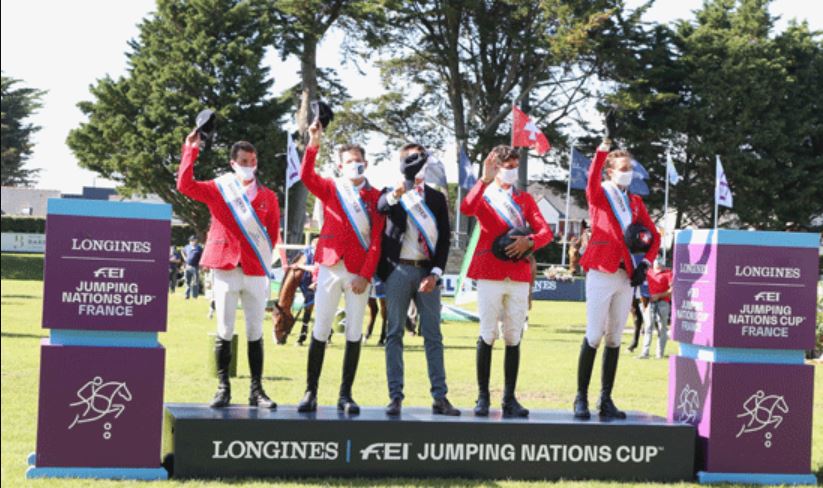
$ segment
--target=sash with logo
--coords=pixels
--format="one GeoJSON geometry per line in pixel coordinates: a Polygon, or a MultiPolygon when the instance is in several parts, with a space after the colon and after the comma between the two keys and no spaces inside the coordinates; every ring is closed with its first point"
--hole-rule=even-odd
{"type": "Polygon", "coordinates": [[[337,196],[350,224],[355,231],[355,233],[361,246],[365,250],[369,249],[370,239],[370,229],[371,225],[367,207],[359,195],[359,193],[349,181],[344,179],[336,179],[335,183],[337,196]]]}
{"type": "Polygon", "coordinates": [[[518,227],[522,227],[526,225],[526,220],[519,205],[513,199],[509,193],[496,184],[488,186],[484,193],[484,198],[504,221],[507,223],[510,228],[518,227]]]}
{"type": "Polygon", "coordinates": [[[411,218],[417,229],[423,237],[431,255],[434,255],[438,236],[437,222],[433,213],[425,203],[424,198],[417,191],[411,190],[404,193],[399,200],[404,209],[411,218]]]}
{"type": "Polygon", "coordinates": [[[273,247],[270,236],[260,221],[249,200],[244,189],[234,174],[228,173],[217,178],[215,182],[223,198],[245,238],[253,250],[267,276],[272,277],[271,266],[273,247]]]}
{"type": "Polygon", "coordinates": [[[632,222],[632,211],[630,205],[630,201],[627,193],[620,190],[616,184],[610,181],[606,181],[601,184],[606,198],[624,234],[632,222]]]}

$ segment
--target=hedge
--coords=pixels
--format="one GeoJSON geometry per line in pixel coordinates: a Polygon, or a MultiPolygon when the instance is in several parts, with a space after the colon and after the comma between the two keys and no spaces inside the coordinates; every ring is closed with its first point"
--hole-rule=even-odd
{"type": "MultiPolygon", "coordinates": [[[[39,217],[21,217],[3,216],[0,220],[0,228],[3,233],[24,233],[45,234],[45,218],[39,217]]],[[[174,245],[179,246],[183,246],[187,244],[190,236],[195,233],[190,226],[184,224],[182,225],[173,225],[171,238],[174,245]]]]}

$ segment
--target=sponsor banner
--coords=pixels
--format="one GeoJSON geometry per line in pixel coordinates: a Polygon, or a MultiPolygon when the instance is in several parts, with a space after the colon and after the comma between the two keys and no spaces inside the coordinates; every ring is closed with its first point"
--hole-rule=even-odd
{"type": "Polygon", "coordinates": [[[2,252],[23,253],[41,253],[45,252],[45,234],[25,233],[8,233],[4,232],[1,236],[2,244],[2,252]]]}
{"type": "Polygon", "coordinates": [[[664,481],[690,480],[693,476],[694,428],[686,424],[670,423],[661,418],[635,413],[622,422],[574,421],[569,412],[533,411],[529,419],[502,420],[498,411],[488,418],[433,416],[430,409],[407,407],[399,419],[387,418],[382,408],[365,407],[358,417],[343,417],[332,407],[322,407],[315,414],[298,414],[294,407],[282,407],[274,412],[242,407],[219,410],[197,405],[167,404],[165,433],[171,438],[175,477],[264,477],[268,476],[449,477],[504,479],[552,479],[567,478],[664,481]]]}
{"type": "Polygon", "coordinates": [[[51,344],[46,339],[41,346],[41,361],[36,460],[37,467],[159,467],[161,433],[165,351],[162,347],[148,348],[63,346],[51,344]]]}
{"type": "Polygon", "coordinates": [[[670,357],[669,421],[691,424],[698,428],[698,469],[711,472],[732,473],[766,473],[809,474],[811,467],[811,446],[814,370],[810,365],[747,364],[741,363],[716,363],[682,357],[670,357]]]}
{"type": "Polygon", "coordinates": [[[170,224],[168,220],[102,217],[50,214],[47,219],[47,237],[44,275],[43,328],[131,331],[162,331],[166,330],[168,258],[170,243],[170,224]]]}
{"type": "MultiPolygon", "coordinates": [[[[695,232],[692,241],[679,238],[675,247],[672,326],[675,340],[703,346],[716,347],[798,350],[812,349],[814,345],[815,326],[816,284],[818,276],[818,255],[816,247],[780,245],[781,233],[763,233],[763,244],[749,244],[758,237],[759,232],[744,233],[745,241],[734,231],[729,231],[729,239],[724,230],[712,239],[695,232]]],[[[791,244],[791,234],[786,234],[787,244],[791,244]]]]}

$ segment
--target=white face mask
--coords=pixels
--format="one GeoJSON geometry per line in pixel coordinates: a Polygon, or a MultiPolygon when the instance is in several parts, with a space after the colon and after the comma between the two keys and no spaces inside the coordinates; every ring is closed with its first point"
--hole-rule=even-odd
{"type": "Polygon", "coordinates": [[[623,187],[628,187],[631,183],[633,175],[633,171],[613,171],[612,173],[611,180],[616,184],[623,187]]]}
{"type": "Polygon", "coordinates": [[[256,166],[252,167],[241,166],[232,162],[232,167],[235,173],[242,181],[246,181],[254,179],[256,170],[256,166]]]}
{"type": "Polygon", "coordinates": [[[342,176],[350,180],[354,180],[359,178],[363,176],[365,169],[365,163],[361,162],[353,162],[342,165],[342,176]]]}
{"type": "Polygon", "coordinates": [[[518,168],[502,168],[498,170],[498,175],[501,183],[509,185],[513,185],[517,182],[518,176],[518,168]]]}

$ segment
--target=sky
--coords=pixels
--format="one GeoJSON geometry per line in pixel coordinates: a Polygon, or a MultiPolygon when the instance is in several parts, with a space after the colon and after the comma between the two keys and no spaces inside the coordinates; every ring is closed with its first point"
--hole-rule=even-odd
{"type": "MultiPolygon", "coordinates": [[[[115,78],[125,74],[127,41],[138,36],[138,23],[156,8],[153,0],[112,1],[108,0],[3,0],[0,4],[0,58],[4,75],[22,80],[26,86],[46,90],[42,109],[30,119],[43,128],[34,137],[35,148],[27,167],[41,168],[37,188],[59,190],[65,193],[79,193],[83,186],[114,186],[114,182],[107,181],[93,172],[79,168],[73,155],[65,143],[69,131],[84,121],[84,116],[76,106],[78,102],[91,99],[89,88],[96,80],[108,75],[115,78]]],[[[374,66],[361,65],[366,75],[361,74],[352,66],[341,66],[338,50],[341,40],[341,33],[333,31],[322,43],[318,52],[318,66],[337,68],[341,79],[353,98],[364,98],[382,92],[374,66]]],[[[823,2],[816,0],[775,0],[770,7],[772,14],[782,16],[776,27],[781,31],[791,18],[807,20],[813,29],[823,30],[823,2]]],[[[702,0],[658,0],[646,15],[644,20],[662,22],[691,17],[691,12],[702,6],[702,0]]],[[[278,93],[297,83],[299,64],[294,57],[282,62],[272,51],[263,62],[270,64],[275,81],[273,91],[278,93]]],[[[391,184],[393,168],[389,165],[378,165],[369,169],[369,177],[379,186],[391,184]]],[[[456,167],[447,163],[449,181],[456,180],[456,167]]],[[[626,0],[630,8],[643,4],[643,0],[626,0]]]]}

